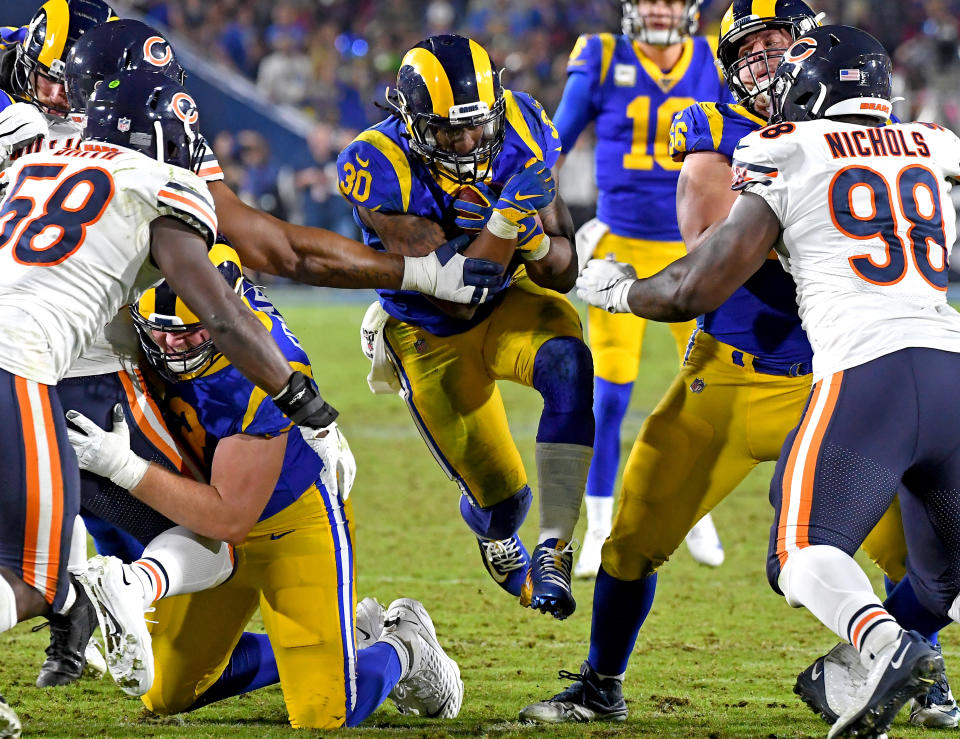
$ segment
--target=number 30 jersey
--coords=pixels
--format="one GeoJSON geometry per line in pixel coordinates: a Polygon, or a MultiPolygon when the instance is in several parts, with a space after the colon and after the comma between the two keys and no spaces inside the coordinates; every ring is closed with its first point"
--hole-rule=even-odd
{"type": "Polygon", "coordinates": [[[960,353],[960,315],[946,303],[948,255],[956,236],[955,216],[946,179],[960,176],[960,140],[951,132],[931,124],[910,123],[874,128],[827,120],[772,125],[743,138],[734,153],[734,188],[761,195],[781,222],[783,244],[777,247],[781,262],[796,282],[800,317],[814,351],[814,381],[907,347],[926,347],[960,353]]]}
{"type": "Polygon", "coordinates": [[[218,228],[211,196],[203,180],[187,170],[161,163],[137,152],[89,143],[77,147],[25,155],[0,174],[0,311],[0,368],[43,384],[56,384],[119,309],[163,277],[150,260],[151,222],[162,216],[174,217],[195,229],[212,245],[218,228]]]}

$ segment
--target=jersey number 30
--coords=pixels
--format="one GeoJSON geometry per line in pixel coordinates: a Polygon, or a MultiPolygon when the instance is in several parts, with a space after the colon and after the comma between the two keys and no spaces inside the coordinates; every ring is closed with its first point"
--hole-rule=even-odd
{"type": "Polygon", "coordinates": [[[67,165],[28,165],[21,170],[0,211],[0,251],[14,243],[13,256],[21,264],[40,266],[53,266],[66,260],[83,244],[88,227],[100,218],[114,194],[114,184],[111,175],[105,170],[93,167],[76,172],[60,181],[42,204],[40,213],[31,217],[38,203],[31,193],[47,192],[47,187],[40,188],[38,181],[57,180],[67,165]]]}
{"type": "Polygon", "coordinates": [[[835,226],[845,235],[856,240],[881,239],[885,245],[885,263],[879,264],[867,254],[850,257],[849,263],[858,276],[870,283],[884,286],[898,283],[906,274],[912,261],[924,280],[933,288],[944,292],[947,288],[947,247],[938,180],[932,171],[920,165],[904,167],[897,175],[895,190],[881,174],[867,167],[853,165],[838,172],[831,183],[829,193],[831,215],[835,226]],[[869,198],[869,212],[856,212],[853,203],[857,190],[869,198]]]}

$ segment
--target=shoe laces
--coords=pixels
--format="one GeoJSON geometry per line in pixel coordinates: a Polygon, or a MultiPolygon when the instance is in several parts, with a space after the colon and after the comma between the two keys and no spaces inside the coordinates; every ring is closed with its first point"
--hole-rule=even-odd
{"type": "Polygon", "coordinates": [[[508,539],[496,540],[481,540],[485,557],[492,567],[502,573],[514,571],[524,567],[525,563],[523,552],[520,546],[518,537],[514,536],[508,539]]]}
{"type": "Polygon", "coordinates": [[[536,568],[539,572],[538,578],[541,582],[555,585],[569,591],[570,587],[572,564],[572,555],[575,550],[576,542],[571,541],[562,549],[546,546],[540,546],[535,551],[536,561],[536,568]]]}

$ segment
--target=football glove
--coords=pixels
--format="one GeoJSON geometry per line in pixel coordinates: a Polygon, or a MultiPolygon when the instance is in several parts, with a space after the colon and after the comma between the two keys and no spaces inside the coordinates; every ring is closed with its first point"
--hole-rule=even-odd
{"type": "Polygon", "coordinates": [[[463,257],[459,252],[469,246],[470,238],[466,235],[462,235],[442,245],[428,255],[421,257],[404,256],[404,272],[401,290],[413,290],[445,300],[466,304],[476,304],[484,302],[494,295],[493,289],[503,281],[503,268],[498,263],[487,260],[463,257]]]}
{"type": "Polygon", "coordinates": [[[549,168],[543,161],[532,158],[527,163],[523,170],[513,175],[506,183],[495,206],[494,211],[487,223],[486,227],[497,237],[507,239],[514,238],[517,233],[517,227],[520,221],[546,207],[552,202],[556,194],[556,183],[549,168]]]}
{"type": "Polygon", "coordinates": [[[517,247],[521,257],[527,261],[537,261],[545,256],[550,248],[550,239],[545,233],[535,213],[518,222],[517,247]]]}
{"type": "Polygon", "coordinates": [[[627,300],[630,288],[638,278],[632,265],[615,261],[612,256],[605,259],[590,259],[575,283],[578,297],[593,306],[601,308],[611,313],[631,313],[627,300]]]}
{"type": "Polygon", "coordinates": [[[113,425],[111,431],[106,431],[81,413],[71,410],[66,412],[66,419],[79,429],[68,428],[68,439],[76,454],[80,469],[90,472],[110,480],[119,487],[129,490],[137,486],[147,471],[149,463],[131,450],[129,431],[121,405],[117,404],[113,407],[112,417],[113,425]]]}
{"type": "Polygon", "coordinates": [[[357,468],[355,459],[345,436],[340,429],[338,423],[334,422],[324,429],[300,428],[301,435],[322,459],[324,468],[320,475],[321,481],[329,493],[337,492],[343,500],[347,499],[354,483],[357,468]]]}
{"type": "Polygon", "coordinates": [[[333,423],[338,415],[338,411],[325,401],[307,377],[299,370],[290,375],[287,385],[273,399],[278,408],[296,425],[316,429],[323,429],[333,423]]]}
{"type": "Polygon", "coordinates": [[[487,185],[477,182],[469,186],[477,193],[483,202],[477,203],[459,198],[453,202],[453,207],[456,215],[455,224],[460,230],[475,234],[484,228],[493,212],[497,196],[487,185]]]}
{"type": "Polygon", "coordinates": [[[24,102],[17,102],[0,111],[0,160],[7,160],[13,153],[48,135],[48,124],[46,118],[34,105],[24,102]]]}

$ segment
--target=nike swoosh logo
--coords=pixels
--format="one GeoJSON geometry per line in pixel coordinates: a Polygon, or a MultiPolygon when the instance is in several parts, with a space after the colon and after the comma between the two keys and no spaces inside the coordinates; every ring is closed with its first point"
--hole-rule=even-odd
{"type": "Polygon", "coordinates": [[[815,664],[811,673],[812,680],[814,681],[818,680],[822,673],[820,662],[818,660],[815,664]]]}
{"type": "Polygon", "coordinates": [[[357,156],[356,158],[358,163],[363,167],[367,167],[369,164],[369,159],[364,161],[361,157],[357,156]]]}
{"type": "Polygon", "coordinates": [[[294,532],[296,530],[290,530],[288,531],[279,533],[275,533],[271,534],[271,540],[277,540],[282,538],[294,532]]]}
{"type": "Polygon", "coordinates": [[[368,640],[371,638],[371,634],[358,626],[356,626],[356,631],[362,636],[363,640],[368,640]]]}
{"type": "Polygon", "coordinates": [[[515,196],[515,200],[519,201],[528,200],[538,197],[540,196],[536,194],[530,195],[522,195],[518,194],[515,196]]]}
{"type": "Polygon", "coordinates": [[[902,649],[898,655],[895,655],[894,659],[890,663],[890,667],[894,669],[899,669],[902,665],[906,654],[909,649],[909,642],[903,645],[902,649]]]}

